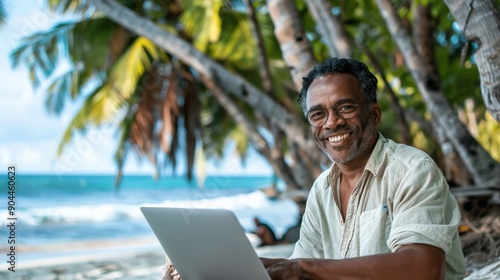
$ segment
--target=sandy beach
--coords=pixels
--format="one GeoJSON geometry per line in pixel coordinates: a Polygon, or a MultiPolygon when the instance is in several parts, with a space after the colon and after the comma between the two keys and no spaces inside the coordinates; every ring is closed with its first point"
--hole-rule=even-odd
{"type": "Polygon", "coordinates": [[[133,238],[114,240],[98,240],[83,242],[76,242],[60,243],[36,246],[19,246],[16,263],[15,272],[8,271],[5,265],[0,273],[0,279],[129,279],[156,279],[161,273],[161,268],[164,261],[164,253],[154,236],[145,238],[133,238]]]}
{"type": "MultiPolygon", "coordinates": [[[[158,279],[161,275],[163,266],[165,262],[165,253],[154,236],[150,237],[81,242],[75,243],[63,243],[39,246],[21,247],[18,252],[15,272],[8,271],[5,264],[0,274],[0,279],[32,280],[65,279],[122,279],[126,280],[145,279],[158,279]]],[[[257,255],[264,257],[288,257],[293,249],[293,245],[277,245],[256,248],[257,255]]]]}

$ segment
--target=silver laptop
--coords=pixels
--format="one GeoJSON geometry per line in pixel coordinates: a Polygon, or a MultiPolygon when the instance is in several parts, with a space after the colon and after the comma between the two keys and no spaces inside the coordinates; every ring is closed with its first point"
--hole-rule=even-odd
{"type": "Polygon", "coordinates": [[[142,206],[141,210],[166,253],[179,273],[183,280],[230,280],[239,279],[243,280],[270,279],[269,275],[256,253],[239,222],[231,210],[215,209],[171,208],[165,207],[142,206]]]}

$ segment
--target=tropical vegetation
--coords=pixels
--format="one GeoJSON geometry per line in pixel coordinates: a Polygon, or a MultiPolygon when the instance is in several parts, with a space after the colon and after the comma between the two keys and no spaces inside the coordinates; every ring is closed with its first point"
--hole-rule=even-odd
{"type": "Polygon", "coordinates": [[[465,1],[446,2],[369,0],[338,1],[274,0],[87,0],[46,0],[50,8],[61,13],[76,13],[76,19],[58,23],[50,29],[27,36],[11,54],[13,65],[27,64],[33,87],[44,87],[47,109],[60,114],[68,101],[83,100],[82,105],[62,136],[60,154],[76,134],[111,122],[120,134],[115,156],[120,178],[123,164],[131,152],[148,159],[156,168],[158,177],[165,166],[175,167],[182,148],[187,161],[187,176],[192,179],[195,161],[222,156],[228,143],[236,143],[236,152],[244,159],[251,145],[270,163],[274,171],[286,184],[288,190],[307,190],[316,176],[328,165],[328,160],[314,144],[299,105],[296,101],[301,79],[315,63],[331,56],[350,57],[364,61],[379,78],[379,101],[383,108],[383,120],[380,131],[389,138],[423,149],[434,157],[451,183],[462,185],[494,186],[500,184],[500,96],[497,76],[500,57],[491,55],[500,51],[498,28],[486,32],[478,22],[481,15],[499,26],[498,1],[482,0],[469,7],[465,1]],[[62,61],[69,61],[70,66],[61,70],[62,61]]]}

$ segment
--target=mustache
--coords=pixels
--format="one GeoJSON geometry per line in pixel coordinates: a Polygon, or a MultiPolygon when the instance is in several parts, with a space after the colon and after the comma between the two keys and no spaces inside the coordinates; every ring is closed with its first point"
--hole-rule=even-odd
{"type": "Polygon", "coordinates": [[[327,130],[320,135],[321,140],[325,140],[329,135],[337,133],[346,132],[351,132],[356,133],[359,131],[358,127],[353,125],[354,126],[346,126],[327,130]]]}

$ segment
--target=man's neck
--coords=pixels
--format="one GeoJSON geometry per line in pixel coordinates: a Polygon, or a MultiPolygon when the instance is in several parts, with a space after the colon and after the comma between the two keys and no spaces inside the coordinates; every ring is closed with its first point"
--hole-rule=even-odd
{"type": "Polygon", "coordinates": [[[348,180],[348,181],[352,181],[360,178],[363,172],[365,167],[368,160],[368,158],[367,158],[361,162],[359,162],[356,164],[338,164],[339,169],[342,177],[348,180]]]}
{"type": "Polygon", "coordinates": [[[349,181],[353,181],[360,178],[370,157],[372,153],[375,148],[378,138],[377,136],[377,140],[371,145],[371,152],[367,154],[364,158],[359,158],[343,164],[337,164],[338,167],[342,176],[349,181]]]}

